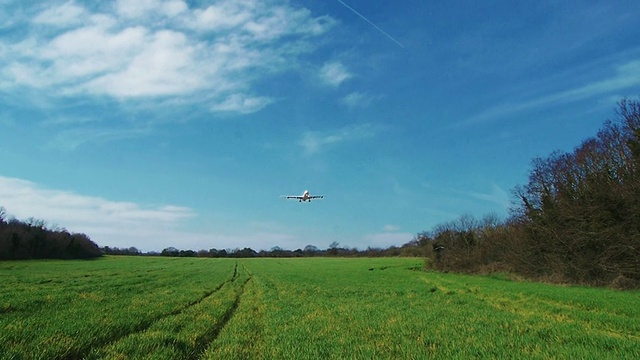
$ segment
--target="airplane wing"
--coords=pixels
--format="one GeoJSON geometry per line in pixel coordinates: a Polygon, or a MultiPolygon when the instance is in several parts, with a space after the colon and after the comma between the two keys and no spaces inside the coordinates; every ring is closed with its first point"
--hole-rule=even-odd
{"type": "Polygon", "coordinates": [[[307,198],[312,199],[322,199],[325,197],[322,195],[313,195],[315,196],[310,196],[307,198]]]}
{"type": "Polygon", "coordinates": [[[288,199],[303,199],[303,197],[301,196],[287,195],[289,196],[282,196],[288,199]]]}

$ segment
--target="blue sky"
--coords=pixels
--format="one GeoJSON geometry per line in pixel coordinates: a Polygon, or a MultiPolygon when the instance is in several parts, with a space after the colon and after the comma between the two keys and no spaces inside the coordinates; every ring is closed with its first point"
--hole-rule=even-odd
{"type": "Polygon", "coordinates": [[[531,160],[557,150],[570,151],[614,116],[616,100],[640,95],[640,1],[396,1],[224,0],[220,1],[144,0],[91,2],[0,0],[0,205],[19,220],[34,217],[74,232],[84,232],[101,246],[136,247],[147,252],[171,246],[183,249],[238,248],[302,248],[310,243],[323,249],[333,242],[360,249],[403,244],[422,231],[465,214],[507,216],[513,187],[526,183],[531,160]],[[302,204],[279,197],[307,190],[326,199],[302,204]]]}

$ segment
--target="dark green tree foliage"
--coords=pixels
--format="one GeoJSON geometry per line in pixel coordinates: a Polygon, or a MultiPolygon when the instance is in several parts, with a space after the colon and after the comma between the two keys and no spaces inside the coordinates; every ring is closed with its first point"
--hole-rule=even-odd
{"type": "Polygon", "coordinates": [[[0,207],[0,259],[43,259],[47,258],[70,259],[84,259],[102,256],[102,252],[95,243],[90,240],[85,234],[70,233],[64,229],[47,229],[44,222],[40,220],[30,219],[25,222],[14,219],[7,220],[5,210],[0,207]]]}

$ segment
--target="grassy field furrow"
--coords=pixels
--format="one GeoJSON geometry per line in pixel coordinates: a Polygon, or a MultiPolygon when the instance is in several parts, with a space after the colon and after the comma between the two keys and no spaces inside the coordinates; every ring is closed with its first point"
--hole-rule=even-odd
{"type": "Polygon", "coordinates": [[[261,351],[263,347],[262,342],[262,335],[264,328],[265,310],[268,309],[263,296],[264,285],[259,283],[260,280],[252,277],[251,281],[247,283],[245,291],[239,300],[238,305],[233,317],[230,318],[226,325],[209,345],[202,357],[204,359],[260,359],[264,357],[261,351]]]}
{"type": "MultiPolygon", "coordinates": [[[[168,329],[177,333],[185,327],[182,324],[183,319],[188,319],[194,315],[189,313],[197,313],[202,310],[198,308],[192,309],[202,303],[205,302],[217,292],[222,291],[227,295],[228,289],[222,289],[227,285],[235,281],[237,277],[235,269],[231,278],[205,294],[200,298],[186,304],[182,307],[156,318],[150,320],[129,333],[122,332],[118,338],[111,339],[108,345],[99,350],[93,350],[88,358],[118,358],[113,354],[128,354],[133,353],[140,357],[144,357],[148,349],[143,346],[145,337],[156,337],[160,336],[167,345],[172,346],[176,344],[181,344],[182,353],[187,352],[196,352],[190,348],[194,347],[196,342],[203,343],[202,335],[192,336],[193,340],[190,345],[178,338],[172,339],[154,330],[152,327],[163,322],[167,322],[174,325],[168,329]],[[135,347],[141,347],[139,350],[135,347]]],[[[202,320],[211,320],[206,315],[202,320]]],[[[174,357],[178,355],[173,352],[169,352],[174,357]]],[[[162,324],[156,327],[163,328],[162,324]]],[[[168,328],[165,324],[164,328],[168,328]]]]}
{"type": "Polygon", "coordinates": [[[148,358],[159,359],[192,359],[200,356],[205,350],[207,345],[215,339],[237,309],[239,300],[250,277],[245,273],[238,273],[236,267],[230,280],[224,282],[219,289],[200,301],[185,308],[179,312],[162,318],[143,331],[131,334],[101,349],[92,352],[88,358],[93,359],[107,359],[130,358],[144,359],[148,358]]]}
{"type": "Polygon", "coordinates": [[[0,331],[0,354],[9,357],[27,353],[38,354],[37,358],[47,359],[64,358],[80,358],[91,350],[133,333],[144,330],[159,319],[175,313],[196,302],[231,277],[234,262],[200,262],[184,268],[182,262],[173,262],[169,259],[138,258],[131,262],[118,258],[108,258],[100,261],[48,261],[22,262],[29,265],[17,277],[1,270],[3,278],[0,302],[10,304],[23,303],[25,297],[46,302],[48,306],[39,306],[30,311],[17,312],[0,317],[0,329],[8,329],[12,331],[0,331]],[[28,287],[22,291],[5,292],[4,287],[11,289],[15,283],[20,283],[19,277],[51,278],[61,282],[59,286],[49,286],[45,289],[36,289],[41,293],[39,300],[28,287]],[[156,269],[160,275],[147,278],[146,287],[131,287],[127,285],[140,282],[138,275],[149,269],[156,269]],[[85,278],[86,286],[65,287],[65,281],[75,282],[79,274],[93,274],[85,278]],[[103,276],[115,271],[119,276],[103,276]]]}

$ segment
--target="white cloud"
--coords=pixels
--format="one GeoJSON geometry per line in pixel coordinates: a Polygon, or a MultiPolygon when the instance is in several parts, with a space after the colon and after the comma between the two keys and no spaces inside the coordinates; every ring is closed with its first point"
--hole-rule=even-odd
{"type": "Polygon", "coordinates": [[[160,234],[164,232],[175,232],[177,227],[184,221],[197,215],[192,209],[173,205],[165,205],[143,206],[135,203],[111,201],[106,199],[81,195],[71,192],[47,189],[43,188],[32,182],[14,178],[0,177],[0,205],[6,208],[8,213],[20,219],[24,219],[32,217],[67,228],[69,231],[85,233],[100,245],[107,244],[117,244],[128,240],[132,246],[150,246],[152,238],[146,238],[148,234],[160,234]]]}
{"type": "Polygon", "coordinates": [[[246,114],[258,111],[273,102],[273,99],[266,97],[251,97],[241,94],[233,94],[220,103],[212,106],[211,109],[216,112],[237,112],[246,114]]]}
{"type": "Polygon", "coordinates": [[[0,177],[0,200],[5,208],[18,218],[31,217],[41,218],[46,221],[59,223],[66,226],[72,226],[80,222],[87,223],[101,222],[107,224],[131,224],[140,220],[154,222],[174,223],[186,218],[190,218],[196,215],[191,209],[172,205],[144,207],[130,202],[116,202],[97,197],[90,197],[64,191],[45,189],[29,181],[14,178],[0,177]]]}
{"type": "Polygon", "coordinates": [[[178,15],[188,9],[187,5],[184,1],[178,0],[169,0],[165,1],[161,0],[118,0],[115,5],[116,12],[120,15],[127,18],[137,18],[148,15],[150,13],[156,13],[170,17],[178,15]]]}
{"type": "Polygon", "coordinates": [[[34,17],[33,22],[37,24],[42,24],[60,26],[69,26],[81,23],[86,14],[85,9],[78,5],[73,1],[67,1],[66,3],[59,5],[55,5],[40,13],[34,17]]]}
{"type": "Polygon", "coordinates": [[[94,93],[103,93],[113,95],[117,97],[154,96],[186,94],[196,90],[204,88],[206,84],[196,70],[188,68],[198,63],[194,58],[197,50],[182,33],[167,30],[154,33],[148,41],[143,51],[137,53],[126,63],[124,68],[119,71],[100,76],[87,83],[84,87],[94,93]]]}
{"type": "Polygon", "coordinates": [[[194,18],[193,26],[198,29],[211,31],[234,28],[246,23],[252,19],[255,7],[253,3],[245,1],[223,1],[203,9],[198,9],[193,12],[194,18]]]}
{"type": "Polygon", "coordinates": [[[388,224],[384,226],[384,231],[387,232],[394,232],[400,230],[400,228],[394,225],[388,224]]]}
{"type": "MultiPolygon", "coordinates": [[[[10,91],[16,88],[38,89],[51,96],[105,95],[121,99],[171,97],[213,102],[211,108],[216,110],[225,105],[225,111],[248,113],[259,110],[271,102],[267,95],[237,98],[237,93],[253,93],[252,88],[256,81],[265,76],[294,68],[299,56],[315,49],[313,37],[323,34],[336,23],[328,16],[313,17],[309,10],[277,2],[252,0],[222,0],[206,8],[189,7],[184,0],[119,0],[111,7],[103,6],[99,12],[79,2],[70,1],[37,13],[32,20],[23,20],[30,27],[38,26],[38,31],[24,29],[22,38],[0,38],[0,91],[10,91]],[[201,92],[204,96],[190,96],[196,92],[201,92]]],[[[344,81],[345,72],[333,71],[333,81],[344,81]]]]}
{"type": "Polygon", "coordinates": [[[327,15],[313,18],[309,10],[305,9],[294,9],[290,7],[277,5],[268,1],[254,0],[223,0],[204,9],[195,9],[190,20],[185,22],[186,26],[202,31],[212,32],[213,31],[220,32],[233,29],[237,33],[264,41],[271,41],[288,35],[316,36],[325,32],[337,22],[327,15]]]}
{"type": "MultiPolygon", "coordinates": [[[[140,49],[148,49],[147,43],[151,42],[150,35],[143,27],[131,27],[114,32],[106,21],[99,21],[107,19],[96,19],[96,23],[59,35],[44,46],[38,55],[43,62],[37,65],[31,64],[26,66],[39,75],[44,86],[60,86],[68,92],[75,92],[89,88],[91,83],[99,79],[124,71],[127,67],[140,53],[140,49]]],[[[94,93],[109,93],[113,95],[119,95],[106,87],[102,89],[94,88],[94,93]]]]}
{"type": "Polygon", "coordinates": [[[342,63],[336,61],[330,62],[324,64],[320,71],[320,76],[323,82],[332,86],[337,87],[345,81],[353,76],[346,68],[342,63]]]}
{"type": "Polygon", "coordinates": [[[318,153],[328,146],[345,142],[351,142],[373,137],[380,131],[380,128],[371,124],[363,124],[359,125],[347,126],[333,131],[319,132],[315,131],[305,132],[298,144],[304,148],[304,152],[308,155],[312,155],[318,153]]]}
{"type": "Polygon", "coordinates": [[[353,92],[343,97],[342,102],[350,108],[356,108],[360,107],[360,108],[369,106],[371,103],[379,97],[370,95],[365,93],[357,92],[353,92]]]}
{"type": "Polygon", "coordinates": [[[167,1],[164,5],[162,9],[164,14],[165,14],[170,17],[176,16],[181,13],[187,10],[189,8],[188,7],[184,1],[178,0],[170,0],[172,1],[167,1]]]}

